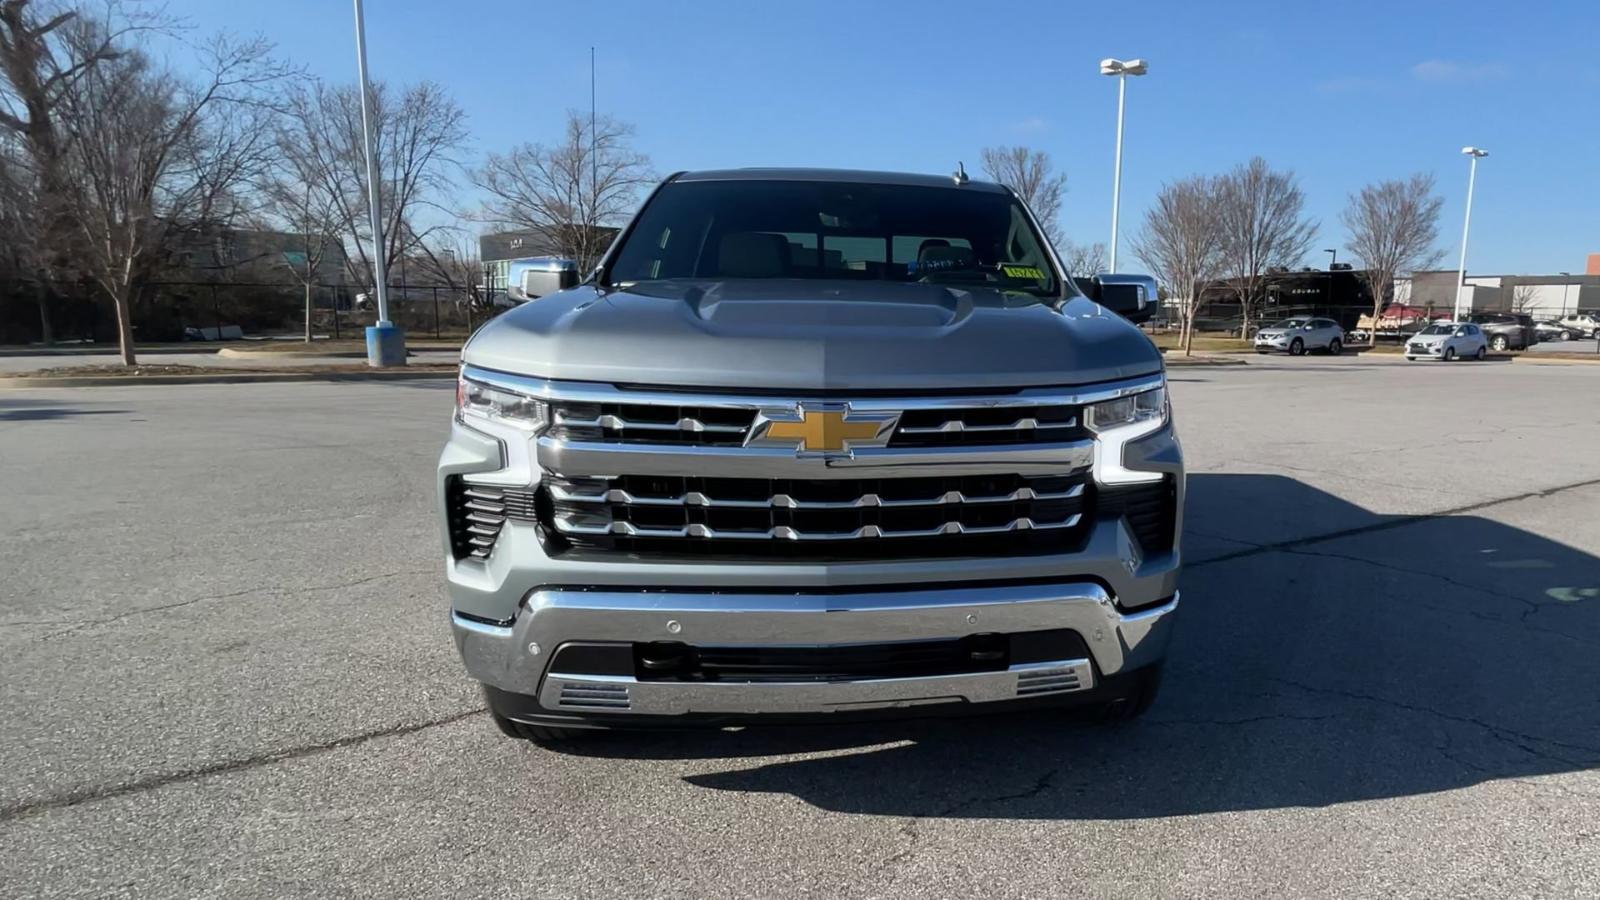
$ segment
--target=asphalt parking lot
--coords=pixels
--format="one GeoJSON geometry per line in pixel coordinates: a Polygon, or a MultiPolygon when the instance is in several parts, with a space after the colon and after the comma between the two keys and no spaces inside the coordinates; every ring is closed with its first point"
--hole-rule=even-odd
{"type": "Polygon", "coordinates": [[[0,392],[0,869],[0,897],[548,896],[553,897],[1560,897],[1600,897],[1600,365],[1408,364],[1391,359],[1309,357],[1173,370],[1173,394],[1191,470],[1182,617],[1162,698],[1143,721],[1109,728],[1062,720],[977,720],[606,738],[558,753],[506,740],[491,726],[448,641],[431,472],[452,398],[443,382],[111,387],[0,392]]]}

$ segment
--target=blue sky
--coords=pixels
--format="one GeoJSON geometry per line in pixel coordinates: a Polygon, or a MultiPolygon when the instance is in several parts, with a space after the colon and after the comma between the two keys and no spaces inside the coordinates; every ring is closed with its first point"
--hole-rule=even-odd
{"type": "MultiPolygon", "coordinates": [[[[974,173],[984,145],[1022,143],[1048,151],[1069,179],[1062,224],[1075,241],[1103,241],[1108,237],[1116,98],[1114,80],[1096,74],[1100,57],[1148,58],[1152,73],[1130,84],[1123,198],[1124,246],[1161,182],[1196,172],[1219,172],[1256,154],[1299,175],[1321,229],[1318,247],[1344,247],[1338,215],[1349,193],[1370,181],[1432,171],[1445,202],[1439,245],[1451,267],[1457,255],[1468,168],[1458,149],[1470,143],[1492,151],[1479,170],[1469,269],[1480,274],[1582,271],[1585,254],[1600,250],[1600,4],[1590,0],[1535,2],[1158,3],[732,2],[517,2],[513,0],[367,0],[369,55],[375,77],[401,82],[429,79],[449,87],[469,113],[478,152],[558,137],[564,108],[589,106],[589,45],[597,44],[599,109],[631,123],[658,170],[754,165],[809,165],[948,172],[962,159],[974,173]]],[[[166,6],[201,29],[263,34],[320,78],[355,80],[351,6],[343,0],[279,0],[271,4],[170,0],[166,6]]]]}

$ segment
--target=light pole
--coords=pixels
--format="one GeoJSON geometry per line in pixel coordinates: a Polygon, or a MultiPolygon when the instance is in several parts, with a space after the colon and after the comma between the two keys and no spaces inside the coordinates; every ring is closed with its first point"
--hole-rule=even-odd
{"type": "Polygon", "coordinates": [[[1462,308],[1465,291],[1465,276],[1468,242],[1477,161],[1488,155],[1487,151],[1471,146],[1461,148],[1461,153],[1470,157],[1469,178],[1460,260],[1458,271],[1458,283],[1455,301],[1454,317],[1458,322],[1462,317],[1462,308]]]}
{"type": "Polygon", "coordinates": [[[1148,72],[1147,61],[1142,59],[1124,61],[1108,57],[1100,62],[1100,74],[1115,77],[1119,79],[1119,90],[1111,236],[1109,258],[1109,271],[1115,273],[1117,269],[1120,197],[1126,82],[1127,76],[1142,76],[1148,72]]]}
{"type": "Polygon", "coordinates": [[[1336,248],[1326,248],[1322,251],[1330,254],[1327,300],[1328,309],[1331,310],[1333,303],[1333,273],[1336,262],[1337,254],[1336,248]]]}
{"type": "Polygon", "coordinates": [[[405,365],[406,355],[403,332],[390,321],[386,281],[385,246],[382,224],[380,189],[375,149],[372,136],[371,109],[362,0],[354,0],[354,5],[363,137],[370,221],[373,234],[373,272],[378,309],[378,322],[366,329],[368,365],[378,367],[405,365]]]}

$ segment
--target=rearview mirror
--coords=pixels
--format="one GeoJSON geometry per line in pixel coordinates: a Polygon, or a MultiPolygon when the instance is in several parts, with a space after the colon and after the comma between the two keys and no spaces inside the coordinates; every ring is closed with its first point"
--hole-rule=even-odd
{"type": "Polygon", "coordinates": [[[1156,307],[1159,290],[1155,279],[1146,275],[1106,273],[1089,278],[1076,278],[1075,282],[1087,297],[1134,323],[1142,323],[1153,317],[1156,307]]]}

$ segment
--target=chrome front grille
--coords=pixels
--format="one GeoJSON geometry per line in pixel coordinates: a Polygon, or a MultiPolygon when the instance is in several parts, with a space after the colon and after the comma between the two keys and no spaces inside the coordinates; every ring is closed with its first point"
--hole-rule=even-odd
{"type": "MultiPolygon", "coordinates": [[[[528,440],[534,476],[525,488],[464,487],[451,500],[451,537],[458,556],[488,557],[507,520],[536,521],[538,537],[550,554],[601,552],[635,556],[821,560],[890,560],[1078,552],[1102,509],[1092,477],[1097,442],[1084,423],[1088,406],[1160,386],[1160,372],[1079,388],[1031,388],[983,393],[796,392],[671,390],[540,379],[466,366],[462,376],[547,401],[551,424],[528,440]]],[[[1158,502],[1164,497],[1121,498],[1141,540],[1159,548],[1171,529],[1158,502]]]]}
{"type": "Polygon", "coordinates": [[[542,485],[550,497],[548,531],[578,548],[685,553],[719,553],[803,556],[957,555],[982,550],[1070,549],[1085,519],[1088,485],[1084,474],[1043,477],[988,476],[820,480],[631,476],[573,479],[550,475],[542,485]]]}
{"type": "Polygon", "coordinates": [[[618,403],[558,403],[554,405],[550,435],[558,440],[567,441],[704,446],[742,446],[755,420],[756,410],[713,406],[618,403]]]}
{"type": "MultiPolygon", "coordinates": [[[[641,445],[740,447],[750,439],[761,409],[784,405],[751,398],[744,407],[686,403],[677,404],[555,402],[549,436],[564,442],[604,442],[641,445]]],[[[960,397],[950,399],[949,405],[905,410],[889,438],[887,447],[898,448],[1038,444],[1081,440],[1085,435],[1078,406],[1067,404],[1031,404],[1006,397],[1003,406],[965,405],[960,397]]],[[[865,409],[870,405],[857,400],[849,406],[865,409]]]]}

